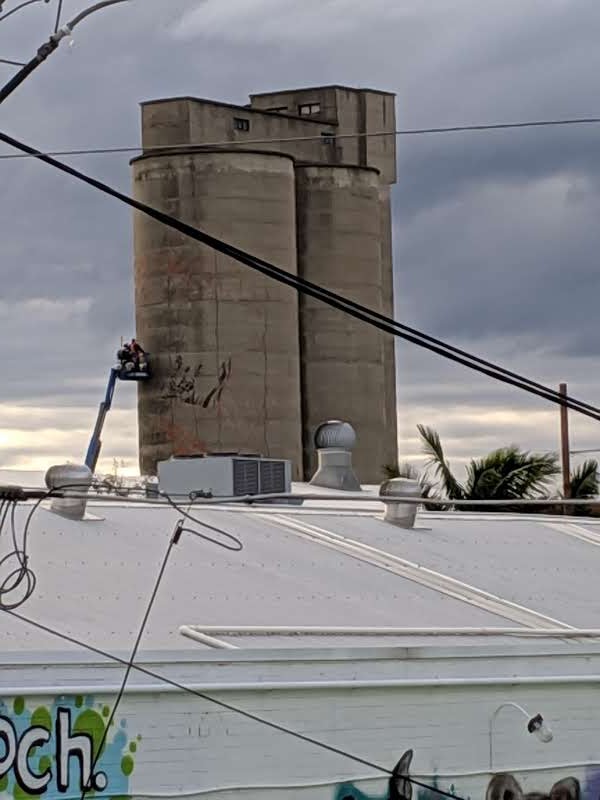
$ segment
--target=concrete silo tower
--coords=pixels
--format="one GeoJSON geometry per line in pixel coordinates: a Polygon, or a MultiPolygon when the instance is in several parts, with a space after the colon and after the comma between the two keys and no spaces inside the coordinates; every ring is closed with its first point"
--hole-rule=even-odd
{"type": "MultiPolygon", "coordinates": [[[[394,339],[278,284],[146,218],[136,214],[135,241],[137,335],[152,355],[155,378],[139,394],[140,461],[143,472],[154,473],[157,461],[171,456],[213,451],[256,452],[293,461],[295,478],[310,478],[315,466],[313,435],[317,425],[329,418],[346,418],[357,431],[354,465],[361,482],[379,482],[382,465],[397,460],[394,339]]],[[[136,197],[253,254],[386,314],[393,315],[390,185],[396,182],[395,112],[393,95],[386,92],[332,86],[252,95],[248,107],[185,97],[145,103],[142,107],[143,155],[132,163],[136,197]]]]}
{"type": "MultiPolygon", "coordinates": [[[[137,334],[152,357],[153,379],[139,390],[140,459],[142,472],[153,473],[157,462],[170,456],[239,450],[292,459],[298,477],[301,463],[300,381],[298,331],[298,301],[296,293],[139,214],[135,218],[135,269],[137,334]]],[[[294,170],[293,159],[284,155],[246,151],[201,152],[143,156],[134,163],[135,197],[295,273],[296,261],[294,170]]]]}

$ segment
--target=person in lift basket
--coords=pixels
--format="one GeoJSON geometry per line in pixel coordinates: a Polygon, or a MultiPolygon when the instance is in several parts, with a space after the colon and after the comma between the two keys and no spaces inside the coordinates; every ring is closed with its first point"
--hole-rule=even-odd
{"type": "Polygon", "coordinates": [[[118,352],[118,358],[120,363],[121,371],[125,373],[148,373],[148,363],[145,351],[134,337],[130,343],[125,343],[118,352]]]}

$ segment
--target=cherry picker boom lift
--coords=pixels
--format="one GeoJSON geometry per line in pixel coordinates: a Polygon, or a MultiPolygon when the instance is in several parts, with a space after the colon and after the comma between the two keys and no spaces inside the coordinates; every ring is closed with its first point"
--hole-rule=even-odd
{"type": "Polygon", "coordinates": [[[121,366],[112,367],[109,376],[108,383],[104,400],[100,404],[97,418],[94,430],[89,444],[85,461],[86,466],[94,473],[96,468],[102,445],[101,436],[108,411],[111,409],[117,380],[130,381],[138,382],[147,380],[151,377],[148,365],[144,371],[139,370],[128,371],[122,363],[121,366]]]}

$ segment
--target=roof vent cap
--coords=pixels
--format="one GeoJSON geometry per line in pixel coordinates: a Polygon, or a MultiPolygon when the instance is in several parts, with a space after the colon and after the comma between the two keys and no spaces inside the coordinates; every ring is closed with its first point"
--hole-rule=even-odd
{"type": "Polygon", "coordinates": [[[418,481],[404,478],[395,478],[386,481],[381,485],[379,494],[385,505],[384,520],[399,527],[410,529],[414,527],[417,511],[417,503],[385,502],[385,498],[421,498],[422,488],[418,481]]]}
{"type": "Polygon", "coordinates": [[[319,425],[316,430],[314,438],[315,445],[317,449],[323,449],[338,448],[343,450],[352,451],[356,443],[356,434],[354,428],[349,423],[337,420],[330,420],[319,425]]]}
{"type": "MultiPolygon", "coordinates": [[[[51,466],[46,473],[45,480],[48,489],[57,491],[62,489],[78,493],[87,493],[92,484],[93,475],[90,469],[85,465],[71,464],[51,466]]],[[[81,520],[85,519],[87,499],[83,498],[69,498],[55,497],[52,502],[51,511],[72,520],[81,520]]]]}
{"type": "Polygon", "coordinates": [[[334,420],[326,422],[318,426],[314,438],[317,449],[318,463],[318,470],[310,482],[311,485],[342,491],[360,491],[361,487],[352,467],[352,451],[356,442],[356,434],[352,426],[346,422],[334,420]]]}

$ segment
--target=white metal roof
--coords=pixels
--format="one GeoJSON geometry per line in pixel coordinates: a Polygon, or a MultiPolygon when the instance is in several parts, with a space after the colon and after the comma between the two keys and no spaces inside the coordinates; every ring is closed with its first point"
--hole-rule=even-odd
{"type": "MultiPolygon", "coordinates": [[[[229,552],[186,533],[173,553],[141,646],[144,651],[199,650],[203,646],[180,636],[180,626],[288,626],[419,628],[598,628],[600,602],[595,579],[600,560],[600,524],[597,520],[482,514],[420,513],[414,530],[402,530],[381,520],[381,506],[368,494],[363,503],[311,501],[302,506],[208,507],[193,510],[203,520],[239,537],[245,547],[241,553],[229,552]]],[[[72,523],[42,508],[33,519],[30,540],[31,565],[39,580],[34,594],[19,611],[29,617],[113,652],[130,651],[178,515],[175,510],[156,506],[106,505],[94,500],[88,510],[105,519],[72,523]]],[[[240,638],[224,634],[218,638],[242,648],[324,647],[417,645],[432,641],[429,637],[375,636],[286,637],[267,635],[240,638]]],[[[65,651],[67,645],[4,614],[0,628],[0,652],[65,651]]],[[[457,645],[457,639],[443,636],[438,645],[457,645]]],[[[508,639],[488,636],[485,641],[494,644],[508,639]]],[[[19,509],[20,526],[28,508],[19,509]]],[[[9,547],[5,532],[2,553],[9,547]]]]}

